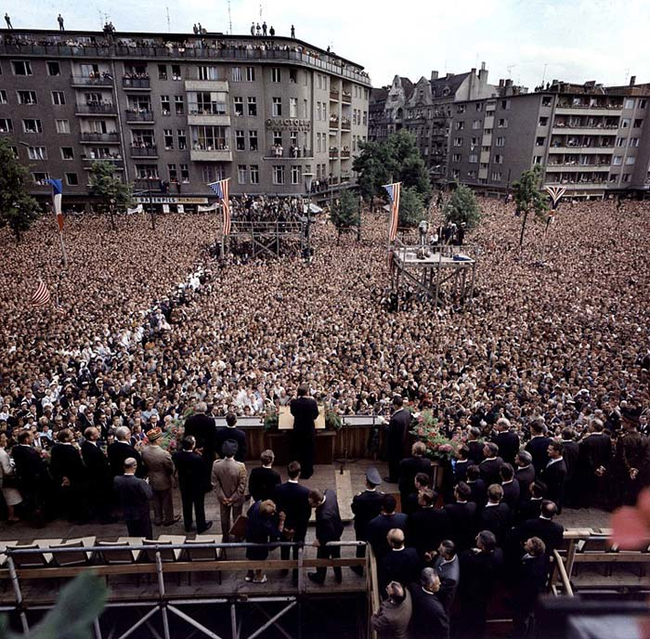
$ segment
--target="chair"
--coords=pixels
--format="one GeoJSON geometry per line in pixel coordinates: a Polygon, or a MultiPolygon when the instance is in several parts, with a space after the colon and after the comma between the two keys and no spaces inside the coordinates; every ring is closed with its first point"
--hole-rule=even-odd
{"type": "Polygon", "coordinates": [[[85,545],[82,539],[78,540],[71,540],[62,544],[50,546],[50,550],[59,549],[66,549],[59,552],[53,553],[53,565],[60,567],[69,567],[89,564],[91,558],[89,553],[85,549],[85,545]]]}
{"type": "MultiPolygon", "coordinates": [[[[222,548],[216,547],[212,548],[186,548],[185,553],[186,559],[191,562],[202,562],[215,561],[221,559],[223,555],[222,548]]],[[[187,539],[184,544],[193,545],[201,545],[213,543],[221,543],[222,539],[222,535],[212,536],[206,536],[196,535],[195,540],[187,539]]],[[[218,582],[220,586],[222,582],[222,577],[221,570],[217,570],[218,582]]],[[[192,572],[188,572],[188,579],[191,586],[192,572]]]]}
{"type": "MultiPolygon", "coordinates": [[[[98,554],[99,559],[108,566],[117,566],[121,565],[125,566],[135,564],[140,555],[140,550],[122,549],[111,548],[116,546],[121,547],[129,545],[128,541],[119,540],[114,542],[100,541],[96,544],[103,549],[98,554]]],[[[136,572],[136,584],[140,586],[140,575],[136,572]]],[[[109,580],[107,574],[106,579],[107,585],[109,580]]]]}
{"type": "Polygon", "coordinates": [[[42,549],[37,544],[18,545],[18,544],[12,547],[16,550],[37,550],[40,552],[36,552],[27,554],[19,554],[11,555],[16,568],[41,568],[46,567],[50,564],[42,549]]]}
{"type": "MultiPolygon", "coordinates": [[[[159,548],[161,561],[167,563],[177,561],[180,551],[169,548],[159,548]]],[[[140,559],[141,562],[156,562],[156,550],[148,550],[144,549],[140,559]]],[[[143,539],[142,544],[145,546],[167,546],[172,544],[171,540],[164,541],[162,540],[155,540],[143,539]]]]}

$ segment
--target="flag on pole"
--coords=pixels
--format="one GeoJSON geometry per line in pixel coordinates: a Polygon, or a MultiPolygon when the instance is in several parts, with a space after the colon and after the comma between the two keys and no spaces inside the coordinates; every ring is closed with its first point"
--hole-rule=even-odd
{"type": "Polygon", "coordinates": [[[396,239],[397,235],[399,219],[399,209],[401,186],[401,182],[385,185],[383,187],[387,192],[391,201],[391,215],[389,229],[389,241],[392,242],[396,239]]]}
{"type": "Polygon", "coordinates": [[[545,186],[545,191],[549,194],[551,201],[553,211],[556,209],[562,196],[566,193],[566,187],[549,186],[545,186]]]}
{"type": "Polygon", "coordinates": [[[49,179],[45,182],[52,186],[53,202],[54,211],[57,217],[57,220],[60,231],[62,231],[64,226],[62,211],[62,179],[49,179]]]}
{"type": "Polygon", "coordinates": [[[231,216],[229,200],[229,183],[230,177],[207,185],[212,189],[216,196],[222,200],[224,213],[223,228],[223,235],[229,235],[231,226],[231,216]]]}
{"type": "Polygon", "coordinates": [[[31,306],[36,308],[46,306],[50,303],[50,294],[48,289],[43,281],[39,277],[39,282],[37,288],[31,297],[30,302],[31,306]]]}

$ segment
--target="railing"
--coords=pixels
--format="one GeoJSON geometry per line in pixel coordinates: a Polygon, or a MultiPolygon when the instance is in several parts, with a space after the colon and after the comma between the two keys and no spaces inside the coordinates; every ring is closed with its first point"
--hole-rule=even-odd
{"type": "Polygon", "coordinates": [[[127,109],[126,112],[126,122],[154,122],[154,113],[151,111],[138,111],[127,109]]]}
{"type": "Polygon", "coordinates": [[[338,149],[334,150],[330,150],[329,153],[329,158],[332,159],[338,159],[339,155],[339,153],[338,149]]]}
{"type": "MultiPolygon", "coordinates": [[[[253,222],[233,220],[231,234],[259,235],[257,236],[270,234],[274,235],[291,234],[295,234],[302,235],[304,231],[304,224],[300,222],[253,222]]],[[[261,425],[263,418],[248,417],[243,419],[248,419],[251,427],[257,423],[261,425]]],[[[215,418],[215,424],[219,425],[221,422],[221,418],[215,418]]]]}
{"type": "Polygon", "coordinates": [[[329,128],[338,128],[339,124],[339,119],[335,117],[334,118],[330,118],[329,123],[329,128]]]}
{"type": "Polygon", "coordinates": [[[350,120],[342,120],[341,123],[341,129],[349,131],[351,128],[351,124],[350,120]]]}
{"type": "Polygon", "coordinates": [[[94,162],[108,162],[112,164],[116,168],[124,168],[124,162],[122,158],[108,157],[92,157],[84,155],[81,160],[84,162],[96,163],[94,162]]]}
{"type": "Polygon", "coordinates": [[[598,104],[579,104],[559,103],[556,108],[563,109],[569,109],[573,108],[578,109],[596,109],[623,110],[623,104],[604,104],[606,105],[598,104]]]}
{"type": "Polygon", "coordinates": [[[268,160],[272,160],[305,159],[309,159],[313,158],[313,154],[311,150],[307,149],[299,149],[295,152],[290,149],[283,149],[282,154],[268,153],[263,157],[268,160]]]}
{"type": "Polygon", "coordinates": [[[119,136],[117,132],[111,133],[82,132],[80,135],[81,142],[112,142],[119,143],[119,136]]]}
{"type": "Polygon", "coordinates": [[[351,103],[352,99],[352,97],[351,93],[344,91],[343,90],[342,97],[342,102],[351,103]]]}
{"type": "Polygon", "coordinates": [[[92,86],[96,86],[113,87],[113,78],[109,76],[95,77],[83,76],[71,75],[71,81],[73,85],[92,86]]]}
{"type": "Polygon", "coordinates": [[[75,112],[82,114],[116,114],[117,112],[116,107],[113,103],[109,104],[102,103],[100,104],[83,104],[75,106],[75,112]]]}
{"type": "Polygon", "coordinates": [[[128,89],[150,89],[150,78],[135,78],[123,76],[122,80],[122,84],[123,88],[128,89]]]}
{"type": "Polygon", "coordinates": [[[339,99],[339,95],[340,95],[338,90],[330,90],[330,99],[334,101],[338,101],[339,99]]]}
{"type": "Polygon", "coordinates": [[[340,153],[340,157],[343,159],[347,159],[351,157],[351,153],[350,150],[342,150],[340,153]]]}
{"type": "Polygon", "coordinates": [[[153,178],[136,178],[134,181],[134,191],[143,191],[154,193],[163,193],[163,187],[161,183],[161,179],[158,177],[153,178]]]}
{"type": "Polygon", "coordinates": [[[130,146],[130,150],[131,156],[138,157],[158,157],[157,146],[154,144],[144,147],[133,145],[130,146]]]}

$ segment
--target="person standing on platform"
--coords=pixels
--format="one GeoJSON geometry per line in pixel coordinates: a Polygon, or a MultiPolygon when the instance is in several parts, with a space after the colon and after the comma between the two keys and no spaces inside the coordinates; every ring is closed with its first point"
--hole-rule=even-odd
{"type": "MultiPolygon", "coordinates": [[[[368,541],[366,530],[368,523],[380,514],[383,500],[385,493],[376,489],[381,483],[381,478],[379,473],[375,467],[369,467],[366,473],[366,489],[354,496],[351,506],[354,516],[354,528],[357,541],[368,541]]],[[[356,550],[356,556],[360,558],[365,557],[366,551],[366,546],[358,546],[356,550]]],[[[359,575],[363,575],[363,566],[352,566],[351,570],[359,575]]]]}
{"type": "Polygon", "coordinates": [[[308,396],[309,388],[307,384],[300,384],[297,390],[298,397],[290,402],[290,411],[294,419],[294,425],[290,435],[290,450],[291,458],[299,462],[301,466],[301,475],[303,479],[309,479],[313,474],[313,468],[315,456],[315,421],[318,416],[318,406],[315,400],[308,396]]]}
{"type": "Polygon", "coordinates": [[[408,630],[412,615],[412,605],[411,596],[408,590],[401,584],[397,582],[392,582],[387,585],[386,590],[388,598],[381,603],[379,610],[372,615],[371,621],[371,625],[374,631],[377,632],[379,639],[406,639],[409,637],[408,630]]]}
{"type": "MultiPolygon", "coordinates": [[[[281,540],[286,516],[282,511],[276,517],[276,504],[271,500],[255,501],[247,513],[245,538],[247,543],[264,544],[281,540]]],[[[262,561],[267,560],[270,548],[266,547],[246,547],[246,558],[250,561],[262,561]]],[[[264,569],[249,570],[245,578],[246,581],[258,584],[266,583],[267,579],[264,569]]]]}
{"type": "Polygon", "coordinates": [[[147,468],[149,482],[154,494],[153,502],[154,518],[155,525],[163,525],[168,526],[180,520],[180,516],[175,516],[174,511],[172,493],[172,479],[174,472],[174,465],[170,454],[161,448],[158,442],[162,436],[161,428],[155,427],[148,432],[147,437],[149,443],[143,451],[142,456],[147,468]]]}
{"type": "MultiPolygon", "coordinates": [[[[328,543],[340,541],[344,528],[340,517],[337,496],[334,490],[327,489],[323,492],[316,490],[312,490],[309,495],[310,506],[316,510],[316,539],[312,544],[317,547],[317,558],[322,559],[330,558],[335,559],[340,557],[340,546],[327,546],[328,543]]],[[[308,573],[308,578],[312,581],[321,585],[325,582],[327,567],[318,567],[315,572],[308,573]]],[[[337,584],[342,582],[342,571],[340,566],[333,568],[337,584]]]]}
{"type": "Polygon", "coordinates": [[[246,435],[244,431],[236,427],[237,421],[237,417],[232,411],[226,414],[226,422],[227,426],[216,429],[216,452],[219,457],[224,457],[222,449],[225,442],[229,440],[235,441],[238,447],[235,457],[236,461],[244,462],[247,454],[247,446],[246,435]]]}
{"type": "Polygon", "coordinates": [[[101,524],[112,523],[111,510],[111,499],[112,479],[108,462],[106,456],[98,444],[100,433],[98,427],[90,426],[84,432],[85,441],[81,444],[81,455],[87,471],[88,491],[92,498],[90,504],[91,514],[96,514],[101,524]]]}
{"type": "Polygon", "coordinates": [[[392,403],[395,411],[392,416],[387,427],[386,444],[387,456],[389,468],[389,476],[384,478],[384,481],[388,483],[398,483],[399,479],[399,467],[404,455],[405,446],[407,441],[412,420],[410,412],[403,407],[404,400],[401,396],[395,395],[392,403]]]}
{"type": "Polygon", "coordinates": [[[196,443],[196,452],[203,458],[207,477],[209,477],[215,457],[215,452],[217,448],[216,439],[216,428],[214,419],[207,415],[207,404],[204,402],[198,402],[195,409],[195,413],[185,420],[184,432],[185,436],[194,436],[196,443]]]}
{"type": "Polygon", "coordinates": [[[225,441],[223,448],[224,459],[215,460],[212,471],[211,480],[220,505],[221,524],[224,543],[228,541],[230,537],[231,523],[235,522],[242,513],[245,494],[247,475],[246,468],[244,464],[234,459],[237,447],[236,443],[232,441],[225,441]]]}
{"type": "Polygon", "coordinates": [[[431,477],[432,471],[431,461],[425,457],[426,451],[425,443],[417,441],[411,446],[411,457],[401,460],[399,467],[399,488],[401,499],[401,508],[402,512],[409,514],[407,503],[409,495],[413,492],[415,476],[419,473],[426,473],[431,477]]]}
{"type": "Polygon", "coordinates": [[[182,504],[185,531],[190,532],[193,525],[193,508],[196,519],[197,533],[201,533],[212,527],[212,521],[206,522],[204,502],[206,493],[211,487],[206,479],[205,470],[205,463],[201,456],[194,452],[196,441],[193,436],[185,436],[181,444],[182,450],[174,453],[172,459],[177,471],[182,504]]]}
{"type": "Polygon", "coordinates": [[[262,466],[253,468],[250,473],[248,487],[248,491],[254,502],[274,499],[276,488],[281,484],[281,477],[272,467],[275,457],[272,450],[268,449],[261,452],[261,460],[262,466]]]}
{"type": "Polygon", "coordinates": [[[124,460],[124,474],[114,478],[114,489],[117,494],[130,537],[143,537],[147,539],[153,539],[152,525],[150,515],[150,502],[153,497],[153,490],[147,482],[140,478],[136,477],[137,463],[136,459],[131,457],[124,460]]]}
{"type": "Polygon", "coordinates": [[[588,427],[589,431],[579,444],[579,455],[580,491],[583,501],[582,505],[587,507],[594,506],[607,509],[610,504],[610,496],[612,492],[613,450],[612,441],[609,435],[604,432],[604,423],[599,419],[593,419],[588,427]]]}
{"type": "Polygon", "coordinates": [[[50,461],[50,472],[57,486],[58,498],[59,503],[65,513],[68,520],[77,523],[86,523],[89,517],[88,488],[87,470],[82,459],[79,449],[75,446],[73,433],[69,428],[63,428],[57,435],[58,442],[52,447],[50,461]]]}
{"type": "Polygon", "coordinates": [[[138,476],[142,478],[146,475],[146,470],[139,453],[131,444],[131,432],[129,428],[122,426],[115,431],[115,441],[107,447],[107,454],[111,472],[114,477],[119,476],[123,473],[124,463],[127,458],[132,458],[136,460],[138,476]]]}
{"type": "Polygon", "coordinates": [[[627,409],[622,412],[622,418],[624,433],[617,443],[617,459],[619,463],[622,481],[622,502],[627,505],[635,505],[639,494],[648,484],[648,467],[650,463],[650,451],[647,437],[638,432],[638,428],[640,420],[640,409],[627,409]]]}

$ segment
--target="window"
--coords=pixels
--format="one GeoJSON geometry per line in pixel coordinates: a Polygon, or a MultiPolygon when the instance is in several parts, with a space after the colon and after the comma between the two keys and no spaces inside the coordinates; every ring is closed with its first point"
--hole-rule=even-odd
{"type": "Polygon", "coordinates": [[[470,154],[468,159],[469,163],[478,163],[478,155],[476,154],[470,154]]]}
{"type": "Polygon", "coordinates": [[[258,135],[256,130],[253,130],[249,131],[249,150],[252,151],[257,151],[258,149],[258,135]]]}
{"type": "Polygon", "coordinates": [[[238,165],[238,172],[237,170],[238,182],[240,184],[246,184],[247,169],[247,165],[238,165]]]}
{"type": "Polygon", "coordinates": [[[56,119],[55,122],[56,132],[59,134],[70,134],[70,129],[69,120],[65,119],[56,119]]]}
{"type": "Polygon", "coordinates": [[[462,158],[462,155],[460,154],[452,154],[452,162],[457,163],[461,162],[462,158]]]}
{"type": "Polygon", "coordinates": [[[512,102],[508,99],[503,99],[505,100],[501,100],[501,109],[507,110],[510,109],[510,102],[512,102]]]}
{"type": "Polygon", "coordinates": [[[0,90],[0,104],[7,104],[7,95],[5,90],[0,90]]]}
{"type": "Polygon", "coordinates": [[[169,180],[170,182],[174,182],[178,181],[178,177],[177,173],[176,164],[169,164],[167,165],[169,180]]]}
{"type": "Polygon", "coordinates": [[[52,91],[52,101],[53,105],[65,105],[66,101],[65,100],[65,96],[64,92],[60,91],[52,91]]]}
{"type": "Polygon", "coordinates": [[[545,137],[537,137],[536,140],[536,146],[544,146],[546,141],[545,137]]]}
{"type": "Polygon", "coordinates": [[[504,156],[500,154],[496,154],[494,157],[494,163],[497,164],[503,164],[503,162],[504,156]]]}
{"type": "Polygon", "coordinates": [[[320,121],[321,119],[321,102],[317,102],[316,109],[317,117],[317,121],[320,121]]]}
{"type": "Polygon", "coordinates": [[[456,137],[458,138],[454,138],[453,146],[458,147],[462,146],[463,142],[463,138],[461,137],[456,137]]]}
{"type": "Polygon", "coordinates": [[[65,177],[67,185],[70,186],[78,186],[79,184],[78,177],[76,173],[65,173],[65,177]]]}
{"type": "Polygon", "coordinates": [[[543,160],[542,156],[534,156],[533,160],[533,164],[536,165],[541,165],[543,160]]]}
{"type": "Polygon", "coordinates": [[[633,123],[633,128],[638,128],[642,127],[643,123],[643,119],[635,119],[633,123]]]}
{"type": "Polygon", "coordinates": [[[625,145],[625,138],[620,138],[620,137],[616,139],[615,147],[624,147],[625,145]]]}
{"type": "Polygon", "coordinates": [[[140,165],[136,165],[136,175],[138,179],[159,179],[158,169],[157,165],[153,164],[144,164],[140,165]]]}
{"type": "Polygon", "coordinates": [[[464,121],[459,121],[455,123],[455,130],[463,130],[464,128],[464,121]]]}
{"type": "Polygon", "coordinates": [[[548,117],[540,117],[539,120],[538,126],[542,127],[546,127],[548,124],[548,117]]]}
{"type": "Polygon", "coordinates": [[[283,146],[283,139],[282,132],[280,131],[273,131],[273,146],[283,146]]]}
{"type": "Polygon", "coordinates": [[[158,76],[159,80],[161,80],[165,81],[168,79],[167,72],[167,66],[163,64],[159,64],[158,67],[158,76]]]}
{"type": "Polygon", "coordinates": [[[232,67],[231,70],[231,81],[236,82],[241,82],[242,80],[242,71],[241,67],[232,67]]]}
{"type": "Polygon", "coordinates": [[[222,166],[218,165],[208,165],[202,167],[202,174],[204,183],[211,183],[224,178],[224,170],[222,166]]]}
{"type": "Polygon", "coordinates": [[[284,184],[284,165],[274,165],[273,168],[273,184],[279,185],[284,184]]]}
{"type": "Polygon", "coordinates": [[[187,146],[186,133],[185,129],[178,129],[177,132],[177,137],[178,149],[181,150],[186,150],[187,146]]]}
{"type": "Polygon", "coordinates": [[[46,172],[33,172],[32,176],[34,183],[41,186],[47,186],[47,181],[51,179],[50,173],[46,172]]]}
{"type": "Polygon", "coordinates": [[[238,151],[245,151],[245,134],[243,130],[235,130],[236,150],[238,151]]]}
{"type": "Polygon", "coordinates": [[[192,128],[192,142],[194,150],[205,150],[209,151],[216,150],[228,150],[228,140],[226,131],[226,127],[220,126],[198,126],[192,128]]]}
{"type": "Polygon", "coordinates": [[[259,166],[257,165],[250,165],[250,183],[253,184],[259,184],[259,166]]]}
{"type": "Polygon", "coordinates": [[[459,114],[465,113],[466,107],[465,105],[458,105],[456,111],[459,114]]]}
{"type": "Polygon", "coordinates": [[[612,164],[615,166],[620,166],[622,163],[622,156],[615,156],[614,155],[612,164]]]}
{"type": "Polygon", "coordinates": [[[544,96],[542,99],[542,106],[545,107],[551,107],[552,105],[552,97],[548,96],[544,96]]]}
{"type": "Polygon", "coordinates": [[[631,121],[629,118],[622,118],[620,122],[620,128],[629,128],[631,121]]]}
{"type": "Polygon", "coordinates": [[[188,95],[188,108],[190,114],[207,115],[225,115],[227,111],[227,94],[224,92],[209,92],[190,92],[188,95]]]}
{"type": "Polygon", "coordinates": [[[476,170],[469,170],[467,176],[471,179],[476,179],[477,175],[477,174],[476,170]]]}
{"type": "Polygon", "coordinates": [[[636,157],[634,156],[628,156],[625,161],[625,165],[634,165],[636,160],[636,157]]]}
{"type": "Polygon", "coordinates": [[[639,102],[639,109],[645,109],[647,105],[647,100],[645,99],[641,99],[639,102]]]}
{"type": "Polygon", "coordinates": [[[289,79],[290,83],[297,83],[297,79],[298,75],[297,69],[290,69],[289,72],[289,79]]]}
{"type": "Polygon", "coordinates": [[[289,99],[289,117],[292,118],[297,118],[298,116],[298,109],[297,98],[291,97],[289,99]]]}
{"type": "Polygon", "coordinates": [[[504,147],[505,145],[505,137],[497,137],[496,140],[496,147],[504,147]]]}
{"type": "Polygon", "coordinates": [[[282,117],[282,99],[279,97],[272,97],[272,113],[273,117],[282,117]]]}
{"type": "Polygon", "coordinates": [[[168,95],[160,95],[161,107],[161,112],[163,116],[169,116],[171,113],[170,99],[168,95]]]}
{"type": "Polygon", "coordinates": [[[190,182],[189,169],[189,165],[185,164],[180,164],[181,178],[181,183],[186,184],[190,182]]]}
{"type": "Polygon", "coordinates": [[[634,100],[632,99],[627,99],[625,100],[624,109],[629,110],[635,109],[634,108],[634,100]]]}
{"type": "Polygon", "coordinates": [[[173,129],[163,129],[164,135],[164,144],[165,150],[173,150],[174,146],[173,133],[173,129]]]}
{"type": "Polygon", "coordinates": [[[247,67],[246,72],[246,80],[249,82],[254,82],[255,80],[255,68],[253,67],[247,67]]]}
{"type": "Polygon", "coordinates": [[[301,166],[291,166],[291,181],[292,185],[297,185],[302,183],[302,175],[301,166]]]}
{"type": "Polygon", "coordinates": [[[202,65],[198,67],[198,80],[218,80],[219,76],[218,67],[214,66],[208,66],[202,65]]]}
{"type": "Polygon", "coordinates": [[[635,148],[639,146],[639,138],[634,137],[629,139],[629,146],[635,148]]]}
{"type": "Polygon", "coordinates": [[[256,97],[248,97],[248,116],[254,117],[257,116],[257,106],[256,97]]]}
{"type": "Polygon", "coordinates": [[[42,133],[42,122],[38,119],[23,119],[23,131],[26,133],[42,133]]]}
{"type": "Polygon", "coordinates": [[[172,73],[172,80],[177,81],[178,81],[182,80],[181,65],[171,65],[172,73]]]}
{"type": "Polygon", "coordinates": [[[275,82],[281,82],[281,69],[279,68],[272,68],[272,81],[275,82]]]}
{"type": "Polygon", "coordinates": [[[37,96],[35,91],[25,90],[20,90],[22,91],[17,91],[18,103],[22,105],[33,105],[37,104],[37,96]]]}
{"type": "Polygon", "coordinates": [[[367,124],[367,118],[368,114],[367,111],[363,111],[363,125],[366,126],[367,124]]]}
{"type": "Polygon", "coordinates": [[[45,147],[38,146],[36,147],[28,147],[28,156],[30,160],[46,160],[47,158],[46,151],[45,147]]]}
{"type": "Polygon", "coordinates": [[[483,108],[483,104],[481,102],[477,102],[475,105],[475,111],[478,112],[482,112],[483,108]]]}
{"type": "Polygon", "coordinates": [[[72,147],[61,147],[61,155],[63,160],[74,160],[74,152],[72,147]]]}
{"type": "Polygon", "coordinates": [[[244,114],[243,98],[241,97],[234,97],[233,100],[234,108],[234,112],[235,116],[243,116],[244,114]]]}
{"type": "Polygon", "coordinates": [[[181,116],[184,115],[184,96],[180,95],[176,95],[175,97],[174,95],[175,107],[175,111],[177,116],[181,116]]]}
{"type": "Polygon", "coordinates": [[[59,62],[52,61],[48,61],[50,62],[47,62],[47,71],[49,76],[60,76],[60,66],[59,62]]]}
{"type": "Polygon", "coordinates": [[[503,118],[500,118],[498,121],[498,128],[506,128],[508,127],[508,123],[507,119],[503,118]]]}
{"type": "Polygon", "coordinates": [[[472,129],[477,130],[481,128],[481,121],[479,120],[474,120],[472,124],[472,129]]]}
{"type": "Polygon", "coordinates": [[[31,76],[32,74],[31,61],[12,61],[13,71],[14,75],[19,76],[31,76]]]}
{"type": "Polygon", "coordinates": [[[492,182],[493,181],[501,181],[502,177],[502,175],[501,171],[493,171],[491,175],[492,182]]]}

